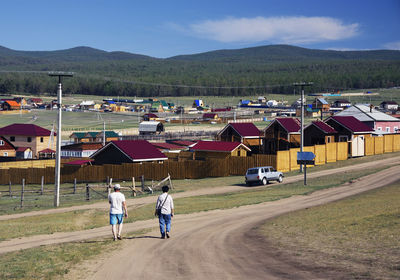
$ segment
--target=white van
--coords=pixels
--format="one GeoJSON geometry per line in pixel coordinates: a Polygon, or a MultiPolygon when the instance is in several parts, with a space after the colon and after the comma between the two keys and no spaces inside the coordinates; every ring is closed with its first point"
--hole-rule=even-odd
{"type": "Polygon", "coordinates": [[[248,186],[249,186],[254,183],[256,183],[265,185],[269,183],[269,181],[274,181],[274,180],[280,183],[283,181],[283,173],[275,170],[272,166],[266,166],[262,167],[259,167],[249,168],[246,173],[245,177],[245,181],[248,186]]]}

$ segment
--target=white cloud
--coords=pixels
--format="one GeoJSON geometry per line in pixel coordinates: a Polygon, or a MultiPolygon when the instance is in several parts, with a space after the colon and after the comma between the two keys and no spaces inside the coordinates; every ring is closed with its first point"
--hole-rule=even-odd
{"type": "Polygon", "coordinates": [[[274,17],[236,18],[230,17],[222,20],[208,20],[190,25],[189,30],[192,34],[209,39],[227,43],[234,42],[254,42],[269,41],[275,43],[296,44],[303,43],[312,43],[337,40],[354,37],[358,33],[359,25],[356,23],[346,25],[341,21],[337,19],[328,17],[274,17]]]}
{"type": "Polygon", "coordinates": [[[391,42],[384,45],[384,48],[394,50],[400,50],[400,41],[396,41],[398,42],[391,42]]]}

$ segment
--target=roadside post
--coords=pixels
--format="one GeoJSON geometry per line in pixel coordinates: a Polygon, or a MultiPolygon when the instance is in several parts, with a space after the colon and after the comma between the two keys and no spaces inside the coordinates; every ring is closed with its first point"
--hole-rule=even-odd
{"type": "Polygon", "coordinates": [[[309,164],[315,165],[315,154],[311,152],[297,152],[297,164],[303,164],[304,166],[304,185],[307,185],[307,171],[306,173],[307,168],[307,164],[311,165],[309,164]]]}

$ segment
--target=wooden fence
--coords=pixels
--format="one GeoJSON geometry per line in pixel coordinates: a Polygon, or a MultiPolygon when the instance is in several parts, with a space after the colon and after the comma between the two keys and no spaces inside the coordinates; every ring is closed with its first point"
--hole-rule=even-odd
{"type": "MultiPolygon", "coordinates": [[[[162,163],[127,163],[119,165],[99,165],[79,167],[71,166],[64,166],[61,170],[61,183],[73,183],[75,178],[79,182],[103,182],[107,180],[107,177],[117,180],[131,180],[133,176],[137,181],[143,175],[146,180],[160,180],[166,177],[170,174],[172,179],[196,179],[208,177],[223,177],[231,175],[244,175],[247,169],[251,167],[267,165],[276,166],[276,155],[254,155],[250,157],[229,157],[225,159],[214,159],[203,161],[198,160],[176,161],[169,160],[162,163]]],[[[0,169],[0,184],[18,184],[23,177],[27,184],[40,184],[43,176],[45,184],[49,184],[54,183],[54,177],[55,171],[54,167],[49,167],[45,168],[11,168],[7,170],[0,169]]]]}

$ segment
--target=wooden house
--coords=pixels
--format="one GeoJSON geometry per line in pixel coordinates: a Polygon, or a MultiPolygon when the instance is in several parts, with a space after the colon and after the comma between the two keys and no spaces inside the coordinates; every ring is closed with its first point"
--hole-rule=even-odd
{"type": "Polygon", "coordinates": [[[304,128],[304,146],[322,145],[323,144],[331,143],[335,142],[335,136],[337,133],[337,131],[327,124],[321,121],[313,121],[313,122],[304,128]]]}
{"type": "Polygon", "coordinates": [[[338,132],[335,136],[335,142],[349,142],[349,152],[350,156],[364,156],[365,152],[365,138],[371,137],[374,130],[367,125],[352,116],[336,116],[338,115],[327,118],[324,122],[330,126],[338,132]]]}
{"type": "Polygon", "coordinates": [[[384,101],[380,103],[380,108],[384,109],[382,110],[393,111],[397,111],[399,107],[397,102],[393,101],[384,101]]]}
{"type": "Polygon", "coordinates": [[[21,108],[21,104],[14,100],[4,100],[4,102],[2,104],[2,110],[8,111],[11,110],[20,110],[21,108]]]}
{"type": "Polygon", "coordinates": [[[0,136],[0,157],[16,157],[16,147],[4,137],[0,136]]]}
{"type": "Polygon", "coordinates": [[[258,153],[261,151],[262,143],[262,139],[260,130],[252,123],[228,123],[217,135],[217,139],[221,141],[234,142],[238,142],[242,143],[251,149],[252,153],[258,153]]]}
{"type": "MultiPolygon", "coordinates": [[[[51,131],[41,127],[34,124],[14,124],[1,128],[0,129],[0,135],[4,137],[16,147],[19,148],[30,148],[32,152],[32,158],[39,158],[39,151],[43,150],[47,148],[55,150],[55,141],[52,141],[52,133],[51,131]]],[[[54,132],[54,137],[56,134],[54,132]]]]}
{"type": "Polygon", "coordinates": [[[264,140],[263,151],[266,154],[276,154],[277,151],[284,150],[288,150],[291,148],[295,148],[300,147],[300,121],[296,118],[275,118],[263,131],[263,136],[264,140]]]}
{"type": "Polygon", "coordinates": [[[336,107],[342,108],[349,107],[353,104],[349,101],[345,99],[341,99],[339,100],[334,101],[333,106],[336,107]]]}
{"type": "Polygon", "coordinates": [[[229,156],[233,156],[246,157],[251,150],[251,149],[242,143],[238,142],[214,141],[199,141],[189,149],[193,152],[193,160],[203,160],[213,158],[225,158],[229,156]]]}
{"type": "Polygon", "coordinates": [[[109,164],[134,163],[147,162],[160,162],[168,159],[165,155],[152,145],[152,144],[145,140],[123,140],[119,141],[114,141],[110,142],[89,157],[95,160],[94,161],[96,165],[109,164]]]}
{"type": "Polygon", "coordinates": [[[18,147],[16,151],[16,158],[21,159],[30,159],[34,158],[32,150],[30,147],[18,147]]]}
{"type": "Polygon", "coordinates": [[[91,143],[79,142],[81,143],[76,143],[68,145],[62,146],[61,149],[61,157],[69,157],[78,158],[82,157],[84,158],[89,157],[98,150],[104,146],[99,142],[100,143],[91,143]]]}
{"type": "Polygon", "coordinates": [[[139,124],[139,134],[142,135],[157,134],[161,134],[163,131],[164,133],[164,126],[161,122],[155,121],[144,121],[139,124]]]}
{"type": "Polygon", "coordinates": [[[318,109],[322,112],[329,112],[330,108],[330,104],[323,98],[316,98],[312,104],[312,108],[314,109],[318,109]]]}

